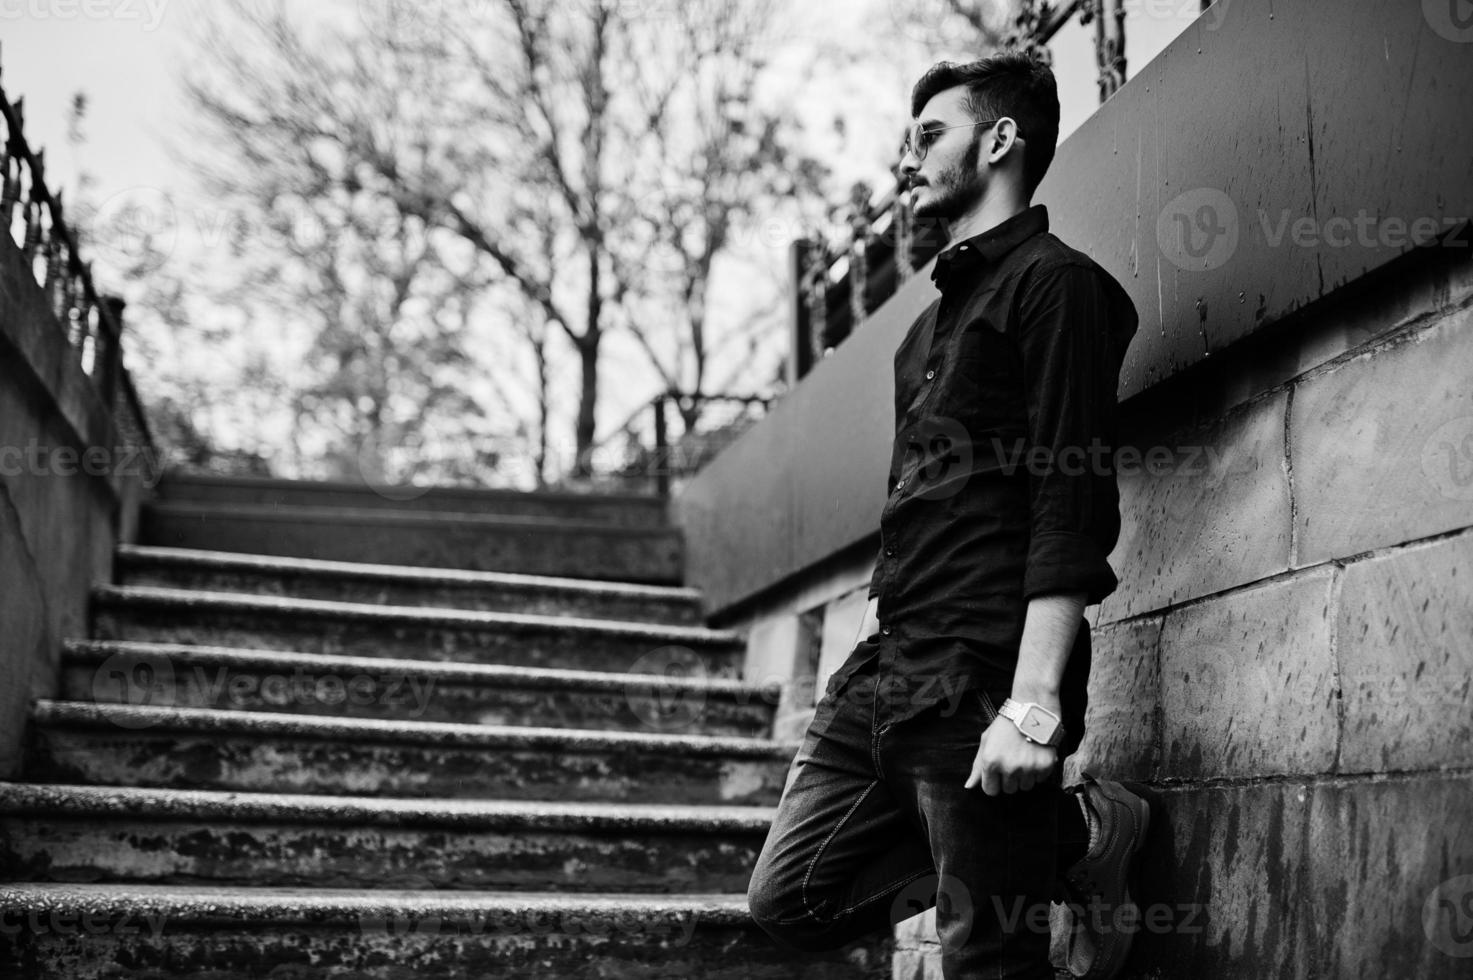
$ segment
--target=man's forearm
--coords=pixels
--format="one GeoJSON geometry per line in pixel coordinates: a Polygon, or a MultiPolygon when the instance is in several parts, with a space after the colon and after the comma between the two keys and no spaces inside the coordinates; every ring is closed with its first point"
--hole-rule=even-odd
{"type": "Polygon", "coordinates": [[[1017,665],[1013,679],[1012,696],[1015,700],[1036,702],[1050,707],[1059,702],[1063,674],[1085,606],[1085,592],[1038,595],[1028,603],[1017,665]]]}

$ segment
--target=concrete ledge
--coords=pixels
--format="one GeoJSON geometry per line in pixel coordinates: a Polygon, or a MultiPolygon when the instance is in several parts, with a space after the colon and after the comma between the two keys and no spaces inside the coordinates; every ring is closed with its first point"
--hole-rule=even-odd
{"type": "Polygon", "coordinates": [[[631,527],[547,517],[512,517],[365,508],[238,506],[161,502],[142,508],[139,539],[147,544],[359,562],[368,562],[671,584],[680,583],[683,564],[683,539],[674,527],[631,527]]]}
{"type": "Polygon", "coordinates": [[[488,893],[346,889],[315,892],[301,889],[152,886],[39,885],[0,887],[0,915],[21,928],[0,938],[0,969],[33,977],[196,978],[198,963],[210,963],[216,980],[241,980],[259,975],[264,964],[279,974],[355,977],[359,980],[462,980],[466,977],[548,976],[646,980],[654,963],[660,976],[727,980],[889,980],[891,943],[886,936],[821,953],[798,954],[778,946],[749,919],[744,894],[631,895],[574,895],[542,892],[488,893]],[[92,924],[97,932],[56,931],[49,925],[82,922],[92,924]]]}
{"type": "Polygon", "coordinates": [[[418,586],[492,587],[533,591],[563,591],[582,596],[619,597],[681,601],[698,601],[700,592],[691,588],[552,576],[329,560],[194,549],[124,544],[116,550],[117,562],[125,568],[157,566],[313,577],[335,577],[377,583],[391,583],[418,586]]]}
{"type": "Polygon", "coordinates": [[[584,493],[544,490],[531,492],[489,488],[436,486],[432,487],[398,486],[376,487],[364,482],[335,480],[313,481],[272,478],[224,476],[170,472],[163,477],[157,489],[160,500],[220,505],[250,504],[289,507],[342,507],[418,511],[457,511],[462,513],[537,516],[584,520],[607,525],[634,526],[662,526],[666,523],[667,499],[647,494],[619,493],[584,493]]]}
{"type": "Polygon", "coordinates": [[[0,815],[75,819],[136,819],[254,823],[310,822],[315,824],[423,827],[512,831],[516,830],[734,834],[765,833],[775,812],[770,808],[749,806],[423,799],[253,793],[75,785],[0,783],[0,815]]]}
{"type": "Polygon", "coordinates": [[[73,640],[64,643],[64,662],[91,665],[104,663],[116,657],[156,662],[167,661],[170,666],[186,667],[194,664],[277,671],[347,675],[358,673],[415,676],[440,683],[532,689],[552,688],[586,692],[644,692],[699,695],[745,701],[771,695],[770,686],[729,678],[593,671],[318,654],[314,653],[130,641],[95,641],[73,640]]]}
{"type": "Polygon", "coordinates": [[[363,743],[401,743],[503,749],[557,749],[571,753],[607,752],[660,753],[699,758],[721,757],[787,761],[796,753],[798,745],[744,737],[585,731],[555,728],[508,727],[373,719],[331,718],[294,714],[187,708],[165,708],[41,700],[36,701],[32,715],[34,725],[46,728],[98,729],[127,733],[207,733],[212,735],[323,740],[350,740],[363,743]]]}
{"type": "Polygon", "coordinates": [[[268,596],[253,596],[140,586],[119,587],[103,586],[94,589],[94,599],[100,606],[121,608],[140,607],[186,609],[194,611],[270,616],[284,616],[392,624],[411,624],[435,627],[503,630],[508,632],[557,631],[697,646],[740,647],[744,638],[737,632],[693,627],[500,612],[396,606],[268,596]]]}
{"type": "Polygon", "coordinates": [[[359,925],[364,917],[432,918],[450,913],[504,913],[514,917],[527,913],[570,912],[616,921],[624,916],[672,913],[707,924],[756,928],[749,915],[745,894],[678,894],[654,896],[635,894],[572,895],[560,893],[463,893],[404,891],[243,888],[225,889],[208,887],[59,884],[38,884],[0,885],[0,911],[25,914],[55,912],[103,917],[156,917],[174,924],[234,925],[280,923],[359,925]]]}

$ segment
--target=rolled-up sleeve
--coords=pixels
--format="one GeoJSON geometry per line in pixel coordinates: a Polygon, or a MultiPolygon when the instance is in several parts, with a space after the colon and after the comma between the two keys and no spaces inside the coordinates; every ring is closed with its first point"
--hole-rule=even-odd
{"type": "Polygon", "coordinates": [[[1024,580],[1025,599],[1044,594],[1084,592],[1088,604],[1097,603],[1116,588],[1118,581],[1106,558],[1119,536],[1118,492],[1113,469],[1114,420],[1119,366],[1118,353],[1112,349],[1112,301],[1102,274],[1088,265],[1068,263],[1035,270],[1019,299],[1018,341],[1023,365],[1030,449],[1029,478],[1030,535],[1024,580]]]}

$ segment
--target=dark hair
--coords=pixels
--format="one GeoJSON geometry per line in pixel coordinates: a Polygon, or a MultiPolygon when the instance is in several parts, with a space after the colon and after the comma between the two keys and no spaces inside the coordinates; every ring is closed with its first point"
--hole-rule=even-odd
{"type": "Polygon", "coordinates": [[[1018,135],[1024,139],[1023,179],[1029,196],[1041,181],[1053,159],[1058,136],[1060,111],[1055,78],[1048,64],[1037,55],[1010,49],[969,63],[939,62],[926,72],[914,86],[911,101],[912,117],[919,117],[926,103],[937,94],[960,85],[968,87],[964,106],[975,121],[982,121],[1007,115],[1018,123],[1018,135]]]}

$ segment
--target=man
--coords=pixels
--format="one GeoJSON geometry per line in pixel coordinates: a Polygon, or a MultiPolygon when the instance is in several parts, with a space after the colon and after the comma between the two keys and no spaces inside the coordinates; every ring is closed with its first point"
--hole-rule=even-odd
{"type": "Polygon", "coordinates": [[[1090,653],[1084,610],[1118,585],[1106,559],[1119,533],[1118,495],[1111,463],[1119,369],[1138,317],[1121,285],[1090,259],[1049,234],[1047,209],[1029,203],[1053,156],[1060,116],[1055,81],[1046,63],[1007,51],[970,64],[938,63],[916,85],[901,172],[913,189],[914,213],[948,223],[951,236],[932,273],[941,295],[914,323],[895,353],[896,430],[870,599],[853,652],[830,680],[799,751],[748,892],[753,918],[786,947],[803,950],[834,948],[936,905],[943,976],[1050,978],[1048,910],[1058,868],[1080,919],[1069,933],[1069,969],[1077,976],[1114,977],[1129,949],[1132,865],[1149,823],[1149,804],[1128,786],[1089,779],[1078,797],[1062,790],[1061,758],[1080,744],[1090,653]]]}

